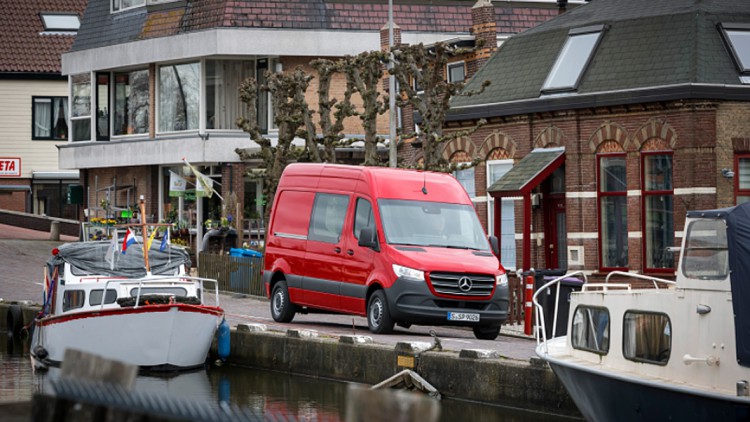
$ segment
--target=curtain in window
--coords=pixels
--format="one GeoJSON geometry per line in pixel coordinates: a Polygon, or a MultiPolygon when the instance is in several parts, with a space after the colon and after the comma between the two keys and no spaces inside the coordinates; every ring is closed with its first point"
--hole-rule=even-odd
{"type": "Polygon", "coordinates": [[[205,126],[209,129],[218,129],[237,130],[236,121],[238,117],[243,116],[243,105],[238,94],[240,84],[247,78],[254,76],[255,65],[254,61],[218,60],[206,62],[206,70],[207,76],[206,87],[207,121],[205,126]]]}
{"type": "Polygon", "coordinates": [[[666,363],[669,358],[671,351],[671,326],[667,315],[629,312],[625,314],[624,323],[624,351],[625,357],[629,359],[644,360],[659,363],[666,363]]]}
{"type": "Polygon", "coordinates": [[[53,137],[56,139],[62,139],[66,138],[68,130],[67,121],[68,114],[67,109],[67,98],[53,98],[53,106],[52,108],[54,112],[53,120],[54,132],[53,137]]]}
{"type": "Polygon", "coordinates": [[[51,136],[51,122],[50,117],[52,105],[51,99],[47,98],[41,99],[34,99],[34,137],[41,138],[47,138],[51,136]]]}

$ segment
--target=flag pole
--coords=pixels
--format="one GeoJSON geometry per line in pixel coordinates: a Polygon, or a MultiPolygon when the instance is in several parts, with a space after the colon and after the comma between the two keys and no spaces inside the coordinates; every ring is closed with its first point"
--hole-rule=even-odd
{"type": "Polygon", "coordinates": [[[146,223],[145,210],[145,201],[143,196],[141,194],[139,205],[140,212],[141,226],[143,240],[142,249],[144,258],[144,262],[147,276],[151,274],[148,256],[148,227],[146,223]]]}

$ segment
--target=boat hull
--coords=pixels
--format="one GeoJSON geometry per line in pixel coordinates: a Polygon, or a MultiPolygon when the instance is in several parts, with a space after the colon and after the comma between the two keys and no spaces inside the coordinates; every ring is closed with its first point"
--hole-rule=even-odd
{"type": "Polygon", "coordinates": [[[47,317],[35,320],[31,346],[31,355],[36,367],[58,366],[62,363],[66,349],[75,349],[137,366],[144,370],[180,370],[198,367],[204,364],[216,330],[223,316],[221,308],[183,304],[166,304],[126,308],[106,309],[94,312],[72,313],[47,317]]]}
{"type": "Polygon", "coordinates": [[[588,370],[584,367],[543,356],[567,390],[580,411],[588,421],[618,421],[651,420],[657,421],[676,420],[709,421],[750,420],[750,398],[725,396],[684,388],[673,387],[666,383],[660,383],[609,375],[603,372],[588,370]]]}

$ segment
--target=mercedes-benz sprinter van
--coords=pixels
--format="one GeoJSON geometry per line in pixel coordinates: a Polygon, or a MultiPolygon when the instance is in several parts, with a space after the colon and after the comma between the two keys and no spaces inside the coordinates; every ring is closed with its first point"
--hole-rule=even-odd
{"type": "Polygon", "coordinates": [[[497,240],[486,236],[470,199],[460,183],[449,174],[389,168],[305,163],[287,165],[281,177],[274,200],[266,241],[263,279],[271,305],[272,318],[279,322],[290,322],[297,312],[320,311],[366,316],[372,333],[388,333],[396,324],[408,328],[411,324],[471,326],[478,339],[495,339],[508,314],[509,294],[506,274],[497,257],[497,240]]]}

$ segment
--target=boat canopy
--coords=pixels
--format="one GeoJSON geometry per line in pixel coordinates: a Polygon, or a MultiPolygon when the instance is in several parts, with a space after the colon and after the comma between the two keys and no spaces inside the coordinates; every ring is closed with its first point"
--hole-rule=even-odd
{"type": "Polygon", "coordinates": [[[731,208],[719,210],[695,212],[688,213],[688,217],[697,218],[723,218],[727,224],[727,230],[728,254],[735,328],[737,361],[741,366],[750,367],[750,261],[750,211],[750,201],[731,208]]]}
{"type": "MultiPolygon", "coordinates": [[[[138,243],[134,244],[127,248],[127,253],[122,253],[119,247],[114,251],[114,269],[107,259],[107,254],[112,246],[112,242],[106,241],[99,242],[86,242],[68,243],[59,247],[59,252],[47,261],[48,270],[50,275],[55,267],[66,262],[82,273],[101,276],[111,276],[131,278],[146,277],[146,272],[142,250],[142,245],[138,243]]],[[[152,275],[178,275],[179,267],[185,263],[188,269],[191,263],[188,253],[185,249],[177,247],[168,247],[163,252],[159,250],[159,242],[154,242],[150,248],[148,257],[152,275]]]]}

